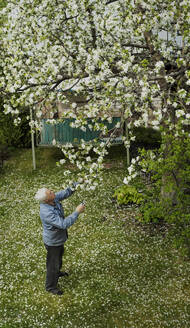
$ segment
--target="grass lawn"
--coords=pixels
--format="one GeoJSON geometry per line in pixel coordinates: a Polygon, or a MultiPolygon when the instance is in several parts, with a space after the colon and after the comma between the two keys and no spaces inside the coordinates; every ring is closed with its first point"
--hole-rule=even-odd
{"type": "MultiPolygon", "coordinates": [[[[104,170],[103,181],[95,192],[77,192],[71,197],[63,202],[66,214],[70,214],[82,200],[86,200],[86,210],[69,230],[69,238],[65,246],[65,253],[63,263],[63,269],[69,272],[69,277],[64,277],[59,280],[59,287],[65,291],[61,297],[47,293],[44,289],[46,252],[42,240],[42,229],[39,214],[39,205],[33,198],[38,188],[45,186],[57,191],[65,187],[64,182],[63,167],[57,168],[55,164],[60,155],[55,150],[47,149],[37,149],[37,171],[32,171],[31,150],[21,150],[16,152],[7,162],[3,171],[0,175],[0,214],[1,236],[0,273],[0,328],[81,328],[190,328],[190,261],[185,261],[178,252],[171,245],[170,239],[158,233],[150,233],[135,222],[135,210],[124,208],[119,210],[112,201],[113,190],[121,184],[125,173],[121,157],[107,159],[108,167],[104,170]]],[[[76,173],[73,169],[71,180],[76,181],[76,173]]]]}

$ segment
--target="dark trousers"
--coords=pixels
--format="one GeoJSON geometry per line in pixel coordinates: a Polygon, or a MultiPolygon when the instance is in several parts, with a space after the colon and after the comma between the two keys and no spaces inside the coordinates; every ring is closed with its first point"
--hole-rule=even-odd
{"type": "Polygon", "coordinates": [[[62,257],[64,253],[64,245],[58,246],[51,246],[45,245],[47,251],[46,266],[46,282],[45,287],[47,291],[49,291],[57,289],[57,285],[60,271],[62,266],[62,257]]]}

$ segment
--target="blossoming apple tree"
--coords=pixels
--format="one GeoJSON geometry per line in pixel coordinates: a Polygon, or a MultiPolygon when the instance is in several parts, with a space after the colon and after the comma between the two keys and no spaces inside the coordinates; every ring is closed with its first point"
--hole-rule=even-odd
{"type": "MultiPolygon", "coordinates": [[[[147,126],[151,124],[156,129],[160,129],[163,137],[163,150],[159,155],[160,163],[172,152],[170,140],[167,136],[176,140],[186,140],[188,133],[187,128],[190,117],[190,95],[189,91],[190,79],[190,4],[188,0],[179,1],[175,0],[63,0],[9,0],[5,9],[0,10],[5,22],[1,34],[1,61],[2,73],[0,77],[0,87],[1,93],[5,100],[4,112],[19,116],[17,105],[30,106],[36,109],[36,117],[40,117],[44,106],[48,103],[52,103],[52,109],[55,101],[68,102],[67,92],[72,89],[76,95],[83,96],[85,100],[82,106],[73,100],[72,107],[62,116],[75,119],[72,127],[79,127],[84,130],[91,119],[89,128],[99,131],[103,134],[108,133],[104,120],[112,121],[113,108],[117,108],[121,117],[121,125],[126,124],[129,129],[129,137],[134,138],[131,132],[133,126],[147,126]]],[[[76,151],[70,143],[62,147],[63,152],[81,171],[80,178],[89,189],[94,189],[97,184],[97,176],[101,170],[104,157],[112,137],[105,142],[81,142],[76,151]],[[96,154],[96,159],[88,154],[92,151],[96,154]]],[[[138,158],[133,160],[124,182],[129,183],[136,175],[135,166],[142,165],[144,170],[148,169],[147,161],[138,158]]],[[[130,140],[123,135],[123,141],[128,148],[130,140]]],[[[38,121],[33,120],[33,127],[38,126],[38,121]]],[[[175,169],[175,180],[180,183],[175,169]]],[[[151,154],[151,160],[156,155],[151,154]]],[[[65,162],[61,159],[60,165],[65,162]]]]}

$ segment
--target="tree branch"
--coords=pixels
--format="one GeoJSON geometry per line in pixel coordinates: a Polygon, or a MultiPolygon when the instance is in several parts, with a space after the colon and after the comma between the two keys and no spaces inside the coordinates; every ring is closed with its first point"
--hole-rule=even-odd
{"type": "Polygon", "coordinates": [[[138,48],[147,49],[148,51],[149,47],[148,46],[137,44],[132,43],[128,43],[126,44],[122,44],[123,47],[129,47],[138,48]]]}
{"type": "Polygon", "coordinates": [[[106,3],[106,5],[108,5],[115,2],[118,2],[118,0],[108,0],[106,3]]]}

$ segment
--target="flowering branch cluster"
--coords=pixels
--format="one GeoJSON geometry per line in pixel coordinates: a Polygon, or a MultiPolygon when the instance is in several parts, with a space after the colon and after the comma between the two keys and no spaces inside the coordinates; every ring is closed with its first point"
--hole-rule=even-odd
{"type": "MultiPolygon", "coordinates": [[[[127,122],[128,128],[150,125],[154,128],[167,127],[177,136],[176,124],[180,120],[182,124],[188,126],[190,115],[190,95],[189,91],[190,79],[189,54],[190,38],[190,4],[188,0],[178,1],[142,0],[134,1],[80,0],[60,0],[54,1],[46,0],[38,1],[18,0],[17,2],[10,0],[5,8],[0,13],[4,21],[0,38],[1,46],[0,66],[2,70],[0,78],[0,89],[5,102],[5,112],[18,115],[17,110],[18,105],[35,107],[39,118],[47,101],[53,106],[56,100],[68,105],[68,90],[73,90],[74,98],[70,97],[69,102],[73,102],[70,112],[66,111],[63,116],[73,118],[72,128],[79,127],[84,131],[88,128],[106,134],[107,130],[104,120],[111,121],[116,107],[123,121],[127,122]],[[82,96],[85,100],[83,105],[79,104],[76,96],[82,96]]],[[[62,148],[65,155],[82,170],[88,168],[89,176],[96,177],[102,165],[102,159],[106,153],[105,147],[91,145],[82,143],[76,152],[68,145],[62,148]],[[91,159],[87,160],[90,149],[98,155],[96,161],[91,159]],[[101,150],[95,151],[96,147],[101,150]]],[[[124,137],[125,145],[129,148],[129,139],[124,137]]]]}
{"type": "MultiPolygon", "coordinates": [[[[65,158],[60,160],[57,164],[58,166],[66,164],[66,159],[68,159],[72,165],[79,170],[78,179],[79,184],[76,187],[76,188],[88,190],[95,190],[98,185],[98,181],[102,179],[100,174],[103,167],[103,161],[104,157],[107,153],[106,146],[104,141],[97,145],[93,141],[88,143],[81,139],[81,143],[77,145],[77,150],[75,146],[69,143],[64,146],[57,144],[57,145],[62,151],[65,157],[65,158]],[[90,153],[94,154],[90,156],[90,153]]],[[[64,171],[64,175],[68,178],[67,184],[71,184],[70,175],[72,173],[72,169],[68,169],[64,171]]]]}

